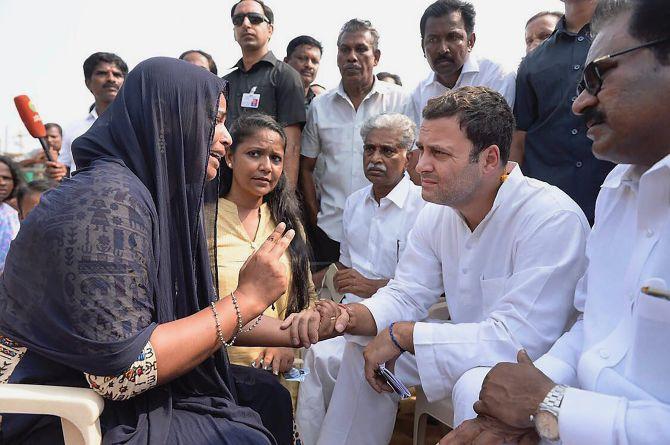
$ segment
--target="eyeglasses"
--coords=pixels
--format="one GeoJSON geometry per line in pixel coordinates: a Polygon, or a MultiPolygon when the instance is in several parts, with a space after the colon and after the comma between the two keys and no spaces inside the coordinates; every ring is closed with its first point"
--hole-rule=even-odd
{"type": "Polygon", "coordinates": [[[624,50],[597,58],[585,66],[581,80],[577,86],[577,97],[585,90],[592,96],[596,96],[601,90],[603,81],[602,76],[616,65],[610,60],[618,56],[640,49],[650,47],[665,42],[670,41],[670,37],[664,38],[652,41],[624,50]]]}
{"type": "Polygon", "coordinates": [[[242,25],[246,17],[249,21],[252,25],[257,25],[261,23],[265,22],[269,24],[270,20],[262,14],[251,12],[253,13],[245,13],[235,14],[232,18],[232,22],[234,26],[238,27],[242,25]]]}

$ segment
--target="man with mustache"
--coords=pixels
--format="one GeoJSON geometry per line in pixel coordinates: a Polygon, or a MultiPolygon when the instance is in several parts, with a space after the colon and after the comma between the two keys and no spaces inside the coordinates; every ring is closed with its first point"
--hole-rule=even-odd
{"type": "MultiPolygon", "coordinates": [[[[474,30],[475,20],[475,10],[472,4],[461,0],[438,0],[426,8],[420,21],[421,46],[431,71],[427,78],[418,84],[412,93],[412,107],[411,116],[419,128],[421,121],[421,114],[429,99],[439,96],[452,89],[467,85],[476,86],[486,86],[501,93],[512,107],[514,101],[515,81],[515,73],[505,69],[498,63],[473,53],[476,37],[474,30]]],[[[415,169],[419,152],[413,151],[410,156],[410,171],[415,169]]]]}
{"type": "Polygon", "coordinates": [[[269,48],[270,41],[274,31],[274,14],[271,8],[261,0],[239,0],[231,7],[231,17],[234,33],[234,37],[242,52],[242,57],[235,65],[233,71],[224,76],[230,86],[227,123],[228,128],[242,115],[260,112],[267,114],[283,125],[287,138],[284,162],[284,169],[287,179],[295,187],[297,183],[300,148],[301,129],[305,122],[304,91],[300,75],[286,63],[277,59],[269,48]]]}
{"type": "Polygon", "coordinates": [[[76,169],[71,150],[72,141],[87,131],[101,114],[105,112],[116,96],[123,83],[128,70],[126,63],[116,54],[104,52],[95,52],[84,61],[83,68],[86,86],[93,95],[95,100],[94,104],[90,106],[89,111],[85,118],[76,122],[65,128],[63,135],[62,147],[58,155],[58,159],[51,162],[46,162],[46,175],[53,180],[60,181],[76,169]]]}
{"type": "Polygon", "coordinates": [[[296,70],[300,75],[305,93],[305,107],[307,108],[316,95],[323,93],[323,88],[317,84],[312,85],[316,78],[318,72],[323,50],[321,43],[313,37],[305,35],[301,35],[291,40],[287,47],[287,54],[284,61],[296,70]]]}
{"type": "MultiPolygon", "coordinates": [[[[413,184],[406,173],[408,151],[413,146],[415,137],[415,126],[412,120],[404,115],[395,113],[373,116],[365,122],[360,131],[364,141],[362,166],[366,177],[372,184],[353,193],[347,198],[343,214],[343,236],[337,272],[333,280],[336,290],[344,296],[343,303],[359,302],[371,296],[387,284],[394,274],[397,263],[405,248],[407,236],[425,203],[421,195],[421,188],[413,184]]],[[[311,372],[300,386],[296,418],[302,438],[306,444],[315,444],[333,389],[346,342],[343,336],[315,344],[304,353],[304,364],[311,372]]]]}
{"type": "Polygon", "coordinates": [[[582,314],[572,328],[560,338],[548,352],[533,363],[522,350],[517,359],[496,365],[481,382],[488,369],[482,368],[471,371],[463,379],[471,384],[468,417],[480,416],[465,423],[439,443],[456,445],[476,443],[516,443],[524,436],[526,444],[536,443],[539,438],[570,445],[603,444],[670,444],[670,335],[670,208],[667,203],[670,190],[670,27],[670,4],[665,0],[600,0],[591,21],[594,39],[587,56],[583,75],[572,110],[584,121],[595,157],[618,164],[607,177],[598,196],[595,217],[597,222],[587,244],[588,269],[578,286],[573,302],[582,314]]]}
{"type": "MultiPolygon", "coordinates": [[[[301,185],[307,215],[310,240],[314,250],[315,260],[313,264],[317,271],[338,260],[340,253],[340,243],[343,238],[342,214],[347,196],[370,183],[361,168],[364,148],[359,129],[367,119],[381,113],[406,113],[409,103],[409,97],[400,87],[376,79],[372,71],[380,60],[379,34],[369,21],[353,19],[345,23],[338,36],[337,64],[342,78],[339,86],[316,97],[309,108],[307,122],[303,132],[300,173],[301,185]],[[316,184],[318,184],[321,197],[318,202],[316,184]]],[[[314,283],[320,283],[321,274],[315,274],[314,283]]]]}
{"type": "Polygon", "coordinates": [[[517,73],[514,110],[517,128],[513,141],[511,158],[520,163],[525,175],[547,182],[560,188],[579,204],[591,224],[593,224],[596,197],[603,181],[614,164],[596,159],[591,152],[591,142],[586,135],[586,128],[583,121],[571,112],[571,107],[576,98],[575,86],[581,76],[585,59],[591,43],[590,21],[597,4],[597,0],[565,0],[565,14],[557,23],[556,29],[544,43],[531,52],[522,60],[517,73]]]}
{"type": "Polygon", "coordinates": [[[518,348],[525,347],[533,357],[540,357],[562,333],[573,311],[572,299],[577,281],[587,265],[584,251],[589,225],[579,207],[558,188],[523,176],[517,164],[507,161],[514,125],[512,112],[502,95],[488,88],[466,86],[430,100],[424,110],[417,146],[421,153],[417,169],[421,174],[423,198],[430,203],[420,211],[392,280],[368,299],[338,308],[334,331],[349,334],[318,445],[355,443],[372,445],[389,443],[393,429],[398,399],[374,372],[384,363],[408,386],[420,385],[430,401],[448,398],[461,375],[470,369],[515,358],[518,348]],[[423,321],[444,292],[451,317],[449,322],[423,321]]]}

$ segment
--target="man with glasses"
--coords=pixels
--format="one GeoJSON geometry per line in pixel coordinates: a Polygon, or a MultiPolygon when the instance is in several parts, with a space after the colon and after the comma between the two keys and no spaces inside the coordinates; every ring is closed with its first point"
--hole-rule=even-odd
{"type": "Polygon", "coordinates": [[[242,51],[242,57],[235,65],[235,69],[224,77],[230,84],[227,125],[230,126],[241,115],[257,112],[262,112],[271,116],[285,127],[287,142],[284,162],[287,179],[295,187],[297,183],[301,128],[305,122],[304,91],[300,75],[286,63],[278,60],[269,49],[269,44],[274,28],[274,13],[262,0],[240,0],[231,7],[231,16],[234,29],[234,36],[242,51]]]}
{"type": "MultiPolygon", "coordinates": [[[[393,113],[374,116],[365,122],[360,131],[363,141],[363,163],[359,166],[371,184],[353,193],[347,198],[343,214],[343,234],[337,271],[333,280],[336,291],[344,295],[342,303],[354,303],[370,297],[387,284],[394,275],[400,257],[405,249],[407,237],[420,211],[426,203],[422,198],[420,187],[412,183],[406,172],[409,151],[413,146],[415,138],[415,125],[410,118],[402,114],[393,113]]],[[[321,427],[335,383],[346,341],[343,337],[337,337],[314,345],[304,353],[304,364],[311,372],[300,386],[296,418],[301,436],[305,444],[316,444],[321,427]]]]}
{"type": "MultiPolygon", "coordinates": [[[[463,378],[463,394],[468,390],[479,418],[464,423],[441,443],[457,444],[486,443],[516,442],[522,436],[531,444],[540,438],[572,445],[591,444],[670,444],[670,249],[670,124],[670,27],[670,4],[665,0],[600,0],[593,19],[594,38],[573,110],[585,122],[595,157],[618,164],[603,183],[596,208],[596,225],[587,243],[588,267],[575,295],[575,306],[583,313],[572,328],[558,340],[549,352],[533,363],[521,351],[516,363],[501,363],[490,370],[481,367],[463,378]]],[[[474,417],[476,413],[469,409],[466,417],[474,417]]]]}
{"type": "Polygon", "coordinates": [[[559,20],[554,33],[540,46],[526,56],[521,63],[516,76],[516,95],[514,107],[517,129],[513,141],[511,159],[519,162],[525,174],[559,187],[577,202],[584,211],[590,223],[593,224],[595,200],[600,186],[613,164],[596,159],[591,152],[591,142],[586,135],[586,128],[582,120],[573,115],[570,109],[576,97],[575,86],[579,79],[591,41],[590,20],[598,0],[565,0],[565,15],[559,20]]]}

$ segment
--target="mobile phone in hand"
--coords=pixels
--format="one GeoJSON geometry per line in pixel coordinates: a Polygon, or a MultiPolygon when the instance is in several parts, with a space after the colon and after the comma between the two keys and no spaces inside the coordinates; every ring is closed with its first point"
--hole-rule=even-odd
{"type": "Polygon", "coordinates": [[[395,377],[393,373],[386,368],[384,364],[380,364],[378,368],[375,371],[375,373],[385,380],[388,385],[393,389],[393,391],[401,397],[401,399],[405,399],[410,398],[411,394],[409,390],[400,380],[395,377]]]}

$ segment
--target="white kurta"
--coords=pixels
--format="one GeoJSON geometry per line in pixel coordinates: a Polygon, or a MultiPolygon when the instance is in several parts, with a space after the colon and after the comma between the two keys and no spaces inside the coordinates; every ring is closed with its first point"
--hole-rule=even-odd
{"type": "MultiPolygon", "coordinates": [[[[559,413],[560,436],[564,444],[670,444],[670,301],[644,294],[640,289],[647,285],[670,292],[670,155],[646,171],[639,166],[618,165],[605,180],[596,204],[595,225],[587,245],[589,267],[575,294],[575,306],[584,314],[571,330],[560,338],[549,352],[536,362],[536,366],[557,382],[572,386],[566,392],[559,413]]],[[[474,398],[486,370],[481,370],[466,378],[470,396],[466,404],[474,398]]],[[[467,405],[459,409],[466,411],[467,405]]]]}
{"type": "MultiPolygon", "coordinates": [[[[499,190],[491,210],[472,233],[460,215],[449,207],[427,204],[418,217],[396,271],[395,278],[371,298],[362,302],[371,311],[380,332],[394,321],[417,321],[425,318],[429,309],[444,291],[452,319],[450,323],[417,322],[414,331],[415,358],[406,353],[398,363],[398,375],[409,384],[420,384],[430,401],[451,396],[452,386],[462,374],[472,368],[516,359],[517,350],[523,347],[535,358],[545,353],[564,330],[573,311],[572,302],[576,284],[587,266],[584,252],[589,226],[581,210],[570,198],[557,188],[524,176],[516,165],[499,190]]],[[[363,443],[370,444],[384,443],[392,433],[396,399],[386,394],[380,395],[371,390],[364,378],[362,366],[344,366],[347,360],[355,361],[362,354],[349,343],[318,443],[323,444],[363,443]]]]}

